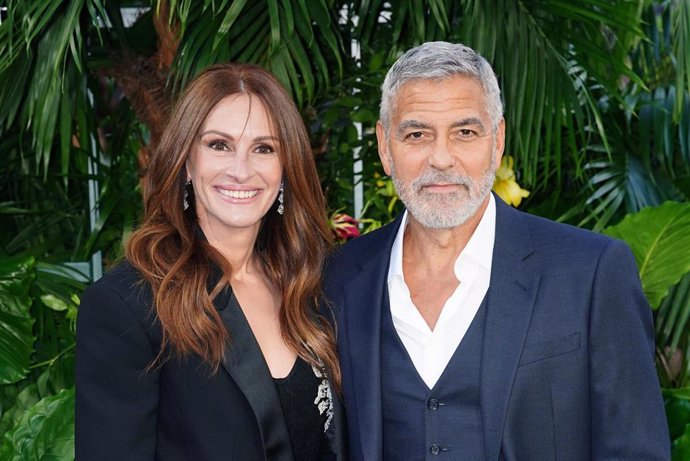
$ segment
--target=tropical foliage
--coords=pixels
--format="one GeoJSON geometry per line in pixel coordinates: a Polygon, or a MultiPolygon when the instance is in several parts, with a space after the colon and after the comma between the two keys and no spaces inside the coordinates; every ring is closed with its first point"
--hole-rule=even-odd
{"type": "Polygon", "coordinates": [[[690,404],[688,320],[690,316],[690,269],[677,262],[686,234],[690,175],[690,3],[682,0],[459,0],[255,0],[0,0],[0,150],[5,166],[0,172],[0,430],[0,459],[72,459],[74,320],[83,284],[99,273],[101,257],[106,266],[121,256],[121,246],[141,213],[140,177],[146,173],[148,154],[157,143],[178,90],[206,64],[228,60],[256,62],[272,70],[292,93],[308,125],[335,231],[343,240],[382,225],[400,211],[400,202],[379,164],[373,128],[377,118],[379,90],[385,72],[401,51],[427,40],[462,41],[483,53],[493,63],[504,93],[508,137],[506,154],[495,189],[517,206],[538,214],[598,230],[619,222],[607,231],[628,241],[639,259],[642,278],[656,315],[659,366],[677,458],[690,451],[690,404]],[[362,187],[362,210],[355,209],[355,189],[362,187]]]}

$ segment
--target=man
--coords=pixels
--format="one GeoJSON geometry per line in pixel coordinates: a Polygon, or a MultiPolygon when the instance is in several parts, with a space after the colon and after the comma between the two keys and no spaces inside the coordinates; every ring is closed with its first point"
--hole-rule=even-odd
{"type": "Polygon", "coordinates": [[[499,87],[489,63],[477,53],[461,44],[432,42],[407,51],[392,67],[383,83],[380,119],[376,127],[380,157],[385,171],[391,176],[407,211],[391,224],[347,244],[333,256],[325,286],[337,316],[344,395],[349,425],[351,460],[413,460],[441,458],[451,460],[669,460],[669,438],[654,362],[653,330],[650,309],[642,292],[633,256],[623,243],[593,233],[521,213],[504,204],[489,192],[506,143],[499,87]]]}

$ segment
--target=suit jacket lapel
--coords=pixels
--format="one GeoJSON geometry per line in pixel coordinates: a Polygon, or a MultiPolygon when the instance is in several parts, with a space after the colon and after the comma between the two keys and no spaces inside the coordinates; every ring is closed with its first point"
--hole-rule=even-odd
{"type": "Polygon", "coordinates": [[[347,429],[346,424],[345,411],[342,403],[337,393],[334,389],[332,382],[330,382],[332,393],[334,415],[330,426],[326,434],[326,439],[337,460],[345,460],[349,459],[348,454],[346,438],[346,433],[347,429]]]}
{"type": "Polygon", "coordinates": [[[533,250],[528,229],[521,218],[520,213],[511,209],[496,197],[497,214],[496,219],[496,234],[489,291],[482,358],[480,398],[482,411],[486,460],[498,459],[507,409],[512,386],[527,333],[539,281],[539,275],[526,260],[533,250]]]}
{"type": "Polygon", "coordinates": [[[401,221],[400,217],[379,234],[376,242],[372,242],[373,251],[361,259],[367,261],[354,276],[345,295],[347,308],[344,313],[348,330],[353,332],[352,337],[348,338],[349,354],[352,359],[352,372],[354,387],[352,395],[347,396],[355,401],[357,415],[350,418],[350,424],[366,420],[367,424],[358,424],[363,453],[366,459],[382,459],[382,422],[380,348],[381,322],[382,309],[389,309],[387,290],[387,275],[391,248],[401,221]]]}
{"type": "Polygon", "coordinates": [[[258,344],[245,317],[234,295],[227,290],[224,294],[218,296],[214,302],[225,325],[230,333],[231,339],[230,344],[226,348],[222,366],[231,376],[243,393],[255,413],[262,436],[266,458],[271,460],[292,461],[293,457],[290,439],[278,394],[271,375],[258,344]]]}

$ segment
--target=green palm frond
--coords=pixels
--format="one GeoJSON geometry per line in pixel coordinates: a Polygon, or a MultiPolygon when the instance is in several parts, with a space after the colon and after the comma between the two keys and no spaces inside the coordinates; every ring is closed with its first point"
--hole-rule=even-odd
{"type": "Polygon", "coordinates": [[[666,370],[666,376],[671,385],[673,381],[678,381],[678,388],[690,383],[690,347],[689,336],[690,328],[690,273],[682,278],[680,282],[671,288],[659,307],[657,317],[657,333],[656,338],[659,349],[668,351],[670,355],[680,347],[685,347],[684,355],[685,367],[675,376],[669,366],[666,370]]]}
{"type": "Polygon", "coordinates": [[[491,2],[471,0],[466,2],[461,39],[479,50],[492,62],[499,77],[505,98],[508,139],[507,152],[516,157],[516,162],[524,175],[522,179],[527,185],[544,186],[554,175],[561,179],[563,172],[558,168],[565,163],[562,154],[569,151],[575,175],[581,178],[585,161],[581,146],[589,144],[596,134],[608,152],[607,135],[594,88],[601,87],[617,98],[617,81],[622,74],[635,81],[640,79],[623,63],[628,44],[642,33],[639,28],[640,2],[626,0],[574,2],[555,0],[543,0],[535,2],[495,0],[491,2]]]}
{"type": "MultiPolygon", "coordinates": [[[[690,2],[681,0],[674,2],[673,15],[673,49],[676,60],[676,76],[675,85],[677,94],[682,94],[690,91],[690,2]]],[[[687,115],[687,109],[684,110],[682,98],[678,98],[674,107],[674,119],[679,121],[683,114],[687,115]]]]}
{"type": "Polygon", "coordinates": [[[56,136],[59,140],[62,170],[66,172],[70,149],[69,145],[73,132],[74,100],[69,99],[85,92],[84,74],[85,66],[82,19],[86,17],[93,23],[106,16],[103,3],[99,0],[54,1],[31,0],[20,1],[10,0],[7,5],[8,16],[0,26],[0,108],[0,130],[9,132],[16,122],[23,133],[30,133],[35,167],[46,172],[48,164],[51,160],[56,136]]]}
{"type": "Polygon", "coordinates": [[[402,0],[391,2],[385,2],[381,0],[364,0],[351,2],[341,2],[348,6],[347,11],[351,16],[351,20],[355,24],[353,32],[354,36],[364,48],[381,46],[380,51],[387,51],[391,57],[395,58],[397,54],[411,44],[419,44],[426,41],[443,40],[449,36],[451,25],[451,20],[455,6],[447,0],[402,0]],[[381,43],[381,31],[386,28],[390,28],[390,35],[385,34],[386,45],[381,43]]]}
{"type": "Polygon", "coordinates": [[[343,47],[337,25],[337,10],[333,10],[334,2],[327,0],[316,0],[309,2],[305,0],[276,0],[220,2],[205,1],[203,5],[191,0],[181,0],[170,3],[172,17],[179,18],[181,43],[174,66],[176,88],[182,86],[200,70],[211,63],[222,61],[251,62],[260,64],[271,70],[294,96],[300,105],[312,101],[317,93],[324,90],[332,78],[342,75],[342,64],[343,47]]]}
{"type": "Polygon", "coordinates": [[[588,163],[585,168],[592,175],[589,181],[589,188],[593,191],[584,204],[592,210],[577,224],[583,226],[594,221],[594,231],[601,230],[627,213],[634,213],[646,207],[656,206],[668,200],[678,200],[680,197],[673,185],[667,178],[646,168],[638,158],[633,155],[626,155],[623,159],[617,158],[615,160],[605,159],[588,163]]]}
{"type": "MultiPolygon", "coordinates": [[[[631,55],[631,65],[647,83],[647,87],[634,83],[629,83],[623,88],[624,102],[605,104],[605,114],[608,124],[607,128],[613,151],[608,158],[600,161],[593,161],[588,164],[589,190],[593,191],[584,204],[588,212],[580,224],[595,221],[595,229],[600,229],[615,216],[621,217],[623,212],[635,212],[646,206],[657,205],[665,200],[687,200],[689,196],[687,183],[690,172],[688,149],[690,138],[690,97],[685,89],[678,93],[675,78],[675,60],[672,53],[672,37],[670,25],[674,13],[667,5],[652,5],[644,11],[648,40],[638,42],[631,55]],[[678,121],[672,116],[678,104],[685,109],[678,121]]],[[[589,146],[591,152],[595,146],[589,146]]]]}

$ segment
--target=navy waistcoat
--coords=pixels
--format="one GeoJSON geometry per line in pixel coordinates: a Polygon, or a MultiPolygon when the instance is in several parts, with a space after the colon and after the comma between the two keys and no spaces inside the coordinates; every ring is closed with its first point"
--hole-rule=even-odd
{"type": "Polygon", "coordinates": [[[429,389],[418,373],[394,327],[390,309],[383,309],[381,344],[381,362],[384,460],[480,460],[484,458],[480,404],[479,400],[481,355],[486,305],[485,298],[468,330],[433,389],[429,389]]]}

